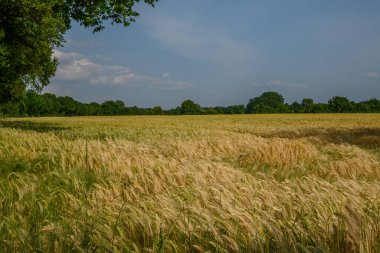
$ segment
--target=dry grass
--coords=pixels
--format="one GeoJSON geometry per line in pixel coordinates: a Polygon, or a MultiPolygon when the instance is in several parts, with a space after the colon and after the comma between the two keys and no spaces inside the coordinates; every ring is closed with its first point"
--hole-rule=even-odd
{"type": "Polygon", "coordinates": [[[307,252],[380,252],[380,116],[375,114],[341,115],[277,115],[146,117],[95,117],[16,119],[0,121],[0,251],[15,252],[41,251],[46,252],[307,252]]]}

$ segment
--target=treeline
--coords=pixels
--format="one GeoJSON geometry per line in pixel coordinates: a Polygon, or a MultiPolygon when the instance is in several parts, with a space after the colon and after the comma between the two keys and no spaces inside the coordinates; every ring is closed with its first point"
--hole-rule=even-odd
{"type": "Polygon", "coordinates": [[[158,106],[151,108],[127,107],[123,101],[118,100],[114,101],[110,100],[100,104],[95,102],[89,103],[83,103],[75,100],[68,96],[61,97],[50,93],[41,94],[29,89],[23,99],[17,102],[10,102],[0,105],[0,114],[7,116],[80,116],[103,115],[176,115],[203,114],[245,114],[278,113],[375,113],[380,112],[380,100],[374,98],[367,101],[357,103],[345,97],[337,96],[332,97],[327,103],[314,103],[313,99],[309,98],[305,98],[300,102],[294,102],[290,104],[285,103],[282,95],[276,92],[265,92],[261,95],[250,99],[247,105],[235,105],[224,107],[219,106],[215,107],[202,107],[198,104],[190,100],[183,101],[181,105],[175,108],[169,110],[165,110],[158,106]]]}

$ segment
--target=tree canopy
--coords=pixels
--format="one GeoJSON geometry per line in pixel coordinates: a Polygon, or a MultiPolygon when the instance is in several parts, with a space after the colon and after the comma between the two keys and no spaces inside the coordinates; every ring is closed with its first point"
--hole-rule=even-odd
{"type": "Polygon", "coordinates": [[[264,93],[258,97],[253,98],[249,100],[249,102],[246,107],[246,113],[272,113],[277,112],[284,103],[284,99],[282,95],[276,92],[269,91],[264,93]]]}
{"type": "MultiPolygon", "coordinates": [[[[136,106],[128,107],[122,100],[108,100],[100,104],[95,102],[87,103],[83,103],[75,100],[71,97],[67,96],[62,97],[47,93],[41,95],[33,90],[28,90],[23,98],[17,102],[8,102],[0,105],[0,118],[2,115],[11,116],[72,116],[95,115],[176,115],[184,114],[186,115],[203,114],[233,114],[254,113],[380,113],[380,100],[375,98],[357,103],[349,100],[345,97],[336,96],[330,99],[328,103],[311,103],[311,98],[304,98],[301,103],[295,101],[291,104],[281,103],[274,107],[268,106],[272,103],[265,104],[261,103],[255,106],[253,111],[249,111],[249,102],[246,108],[244,105],[233,105],[225,107],[220,106],[212,107],[203,107],[191,100],[185,100],[176,108],[165,110],[160,106],[156,106],[152,108],[140,108],[136,106]]],[[[272,98],[278,98],[278,96],[272,96],[272,98]]],[[[256,99],[250,99],[251,102],[256,99]]]]}
{"type": "Polygon", "coordinates": [[[201,114],[202,112],[202,108],[197,104],[191,100],[187,100],[183,101],[180,107],[180,113],[183,114],[201,114]]]}
{"type": "Polygon", "coordinates": [[[71,26],[71,21],[76,21],[86,27],[91,27],[95,33],[105,28],[104,22],[108,20],[113,24],[120,23],[127,27],[139,14],[134,9],[135,4],[139,2],[144,2],[149,5],[153,6],[159,0],[94,0],[90,1],[76,0],[0,0],[0,104],[11,101],[18,100],[24,95],[27,86],[35,89],[40,90],[49,83],[49,79],[54,75],[58,63],[57,59],[52,56],[54,48],[62,46],[64,39],[64,34],[71,26]]]}

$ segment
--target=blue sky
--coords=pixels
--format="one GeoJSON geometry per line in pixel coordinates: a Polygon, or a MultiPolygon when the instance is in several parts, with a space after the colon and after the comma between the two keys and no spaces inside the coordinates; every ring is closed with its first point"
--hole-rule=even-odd
{"type": "Polygon", "coordinates": [[[68,95],[82,102],[113,100],[120,99],[128,106],[150,107],[160,105],[166,108],[177,107],[184,99],[191,99],[203,106],[246,104],[250,98],[258,96],[265,91],[279,91],[288,103],[310,96],[317,102],[325,102],[334,95],[347,96],[350,100],[361,101],[380,96],[380,0],[277,0],[241,0],[237,1],[215,0],[160,0],[155,9],[139,4],[138,10],[141,14],[130,27],[125,28],[120,25],[108,25],[104,31],[96,34],[75,24],[65,37],[67,41],[64,47],[55,50],[55,55],[60,61],[56,76],[45,90],[60,95],[68,95]]]}

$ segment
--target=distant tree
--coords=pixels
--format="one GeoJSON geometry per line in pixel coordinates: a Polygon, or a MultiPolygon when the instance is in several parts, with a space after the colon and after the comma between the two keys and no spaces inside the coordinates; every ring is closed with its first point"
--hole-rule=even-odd
{"type": "Polygon", "coordinates": [[[86,110],[87,114],[85,115],[100,115],[101,113],[101,105],[95,102],[92,102],[86,105],[87,110],[86,108],[86,110]]]}
{"type": "Polygon", "coordinates": [[[304,98],[301,103],[302,105],[303,106],[312,105],[314,102],[312,98],[304,98]]]}
{"type": "MultiPolygon", "coordinates": [[[[88,104],[79,102],[68,96],[60,97],[50,93],[40,94],[34,90],[28,90],[24,96],[18,101],[9,101],[0,105],[0,116],[45,116],[49,115],[70,116],[93,115],[158,115],[165,114],[169,115],[190,114],[237,114],[244,113],[244,105],[235,105],[224,107],[219,106],[202,108],[197,104],[190,100],[185,101],[178,107],[164,111],[160,106],[149,108],[140,108],[136,106],[126,108],[124,102],[120,100],[113,101],[113,100],[106,101],[100,104],[93,102],[88,104]]],[[[264,93],[260,96],[250,100],[251,104],[247,105],[248,110],[252,106],[252,113],[301,113],[305,112],[310,113],[347,112],[359,112],[364,113],[373,112],[380,112],[380,100],[374,98],[367,101],[357,103],[350,101],[346,98],[337,96],[330,99],[328,103],[320,103],[314,104],[312,99],[303,99],[302,104],[295,102],[290,105],[283,103],[283,99],[281,95],[272,97],[278,98],[276,104],[266,98],[268,94],[264,93]]]]}
{"type": "Polygon", "coordinates": [[[57,100],[58,108],[58,112],[60,115],[67,116],[73,116],[77,115],[77,106],[78,102],[73,99],[74,98],[67,96],[63,96],[65,97],[58,97],[57,100]]]}
{"type": "Polygon", "coordinates": [[[183,114],[201,114],[202,112],[202,108],[197,104],[191,100],[187,100],[183,101],[180,107],[180,113],[183,114]]]}
{"type": "Polygon", "coordinates": [[[216,114],[220,114],[220,112],[214,108],[212,107],[205,107],[207,108],[202,108],[203,112],[203,114],[210,115],[216,114]]]}
{"type": "Polygon", "coordinates": [[[227,111],[227,107],[217,106],[213,108],[219,113],[217,114],[228,114],[227,111]]]}
{"type": "Polygon", "coordinates": [[[276,112],[279,113],[287,113],[291,112],[290,107],[286,102],[285,104],[281,104],[276,107],[276,112]]]}
{"type": "Polygon", "coordinates": [[[245,113],[247,114],[251,114],[256,112],[255,106],[256,108],[260,103],[258,101],[258,97],[254,97],[256,98],[251,98],[245,108],[245,113]]]}
{"type": "Polygon", "coordinates": [[[360,113],[371,112],[370,106],[365,102],[360,102],[356,104],[354,110],[356,112],[360,113]]]}
{"type": "Polygon", "coordinates": [[[331,112],[329,105],[324,103],[316,103],[318,104],[313,104],[311,113],[327,113],[331,112]]]}
{"type": "Polygon", "coordinates": [[[302,113],[303,111],[302,105],[299,103],[295,101],[295,102],[292,103],[289,107],[290,111],[294,113],[302,113]]]}
{"type": "Polygon", "coordinates": [[[138,106],[135,106],[131,107],[127,107],[126,110],[126,114],[129,115],[137,115],[142,114],[140,108],[136,107],[138,106]]]}
{"type": "Polygon", "coordinates": [[[46,107],[45,101],[42,96],[41,96],[36,92],[33,90],[28,90],[26,94],[26,111],[29,116],[38,116],[42,115],[45,110],[45,105],[46,107]]]}
{"type": "Polygon", "coordinates": [[[369,111],[366,112],[380,112],[380,100],[376,99],[377,98],[373,98],[371,99],[362,103],[366,104],[365,105],[369,107],[369,111]]]}
{"type": "Polygon", "coordinates": [[[245,106],[243,105],[234,105],[226,107],[225,112],[223,113],[228,114],[243,114],[245,109],[245,106]]]}
{"type": "Polygon", "coordinates": [[[116,100],[115,103],[115,114],[117,115],[121,115],[125,113],[125,104],[124,102],[120,100],[116,100]]]}
{"type": "Polygon", "coordinates": [[[313,112],[313,107],[314,103],[313,99],[309,98],[304,98],[301,103],[302,107],[302,111],[305,113],[309,113],[313,112]]]}
{"type": "Polygon", "coordinates": [[[331,112],[343,113],[346,112],[351,112],[353,108],[353,106],[350,100],[349,100],[345,97],[337,96],[335,96],[328,101],[328,102],[331,112]]]}
{"type": "Polygon", "coordinates": [[[253,108],[253,113],[264,114],[278,113],[276,109],[264,104],[265,103],[260,103],[256,105],[253,108]]]}
{"type": "Polygon", "coordinates": [[[45,115],[56,115],[58,112],[58,104],[56,95],[49,93],[43,93],[45,94],[41,95],[44,101],[45,106],[43,112],[41,112],[45,115]]]}
{"type": "Polygon", "coordinates": [[[180,115],[181,113],[180,107],[178,105],[176,108],[170,109],[165,111],[164,113],[168,115],[180,115]]]}
{"type": "Polygon", "coordinates": [[[155,115],[160,115],[164,114],[164,112],[161,106],[156,106],[152,108],[152,114],[155,115]]]}
{"type": "Polygon", "coordinates": [[[24,101],[16,101],[18,102],[12,101],[8,101],[8,102],[1,104],[0,105],[0,116],[10,116],[12,117],[23,116],[25,112],[25,106],[24,101]]]}
{"type": "Polygon", "coordinates": [[[102,103],[101,108],[102,114],[105,115],[121,115],[125,113],[125,105],[123,101],[119,100],[115,101],[110,100],[102,103]]]}
{"type": "Polygon", "coordinates": [[[252,98],[249,101],[244,112],[249,114],[252,113],[274,113],[278,111],[279,111],[280,107],[284,105],[284,99],[282,95],[276,92],[264,92],[263,94],[258,97],[252,98]]]}

